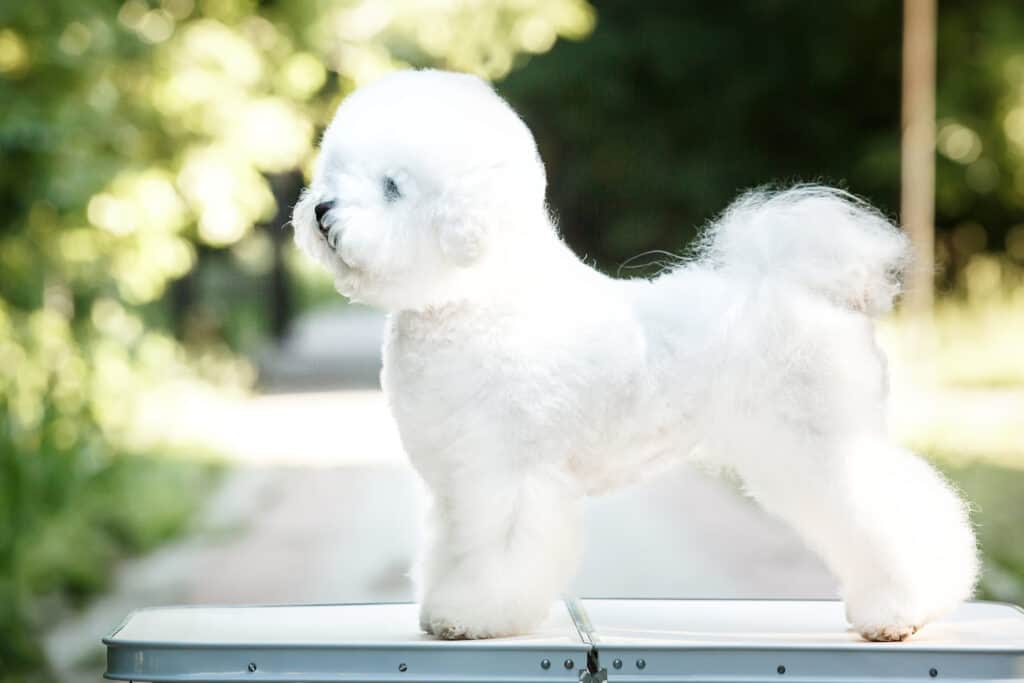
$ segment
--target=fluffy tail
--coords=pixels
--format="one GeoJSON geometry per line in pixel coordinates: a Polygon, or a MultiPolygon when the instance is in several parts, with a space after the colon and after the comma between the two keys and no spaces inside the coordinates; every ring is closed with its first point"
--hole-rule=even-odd
{"type": "Polygon", "coordinates": [[[871,315],[878,315],[890,310],[901,288],[901,278],[910,261],[909,239],[879,212],[850,194],[833,188],[806,185],[779,192],[756,190],[743,195],[704,234],[699,251],[701,258],[718,267],[744,273],[757,279],[774,278],[784,279],[819,293],[839,303],[871,315]]]}

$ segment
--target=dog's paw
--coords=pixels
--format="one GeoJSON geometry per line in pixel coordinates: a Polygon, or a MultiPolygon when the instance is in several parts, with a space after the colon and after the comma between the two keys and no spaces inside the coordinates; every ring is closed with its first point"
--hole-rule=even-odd
{"type": "Polygon", "coordinates": [[[916,633],[920,629],[920,625],[900,624],[863,624],[853,626],[863,638],[870,641],[881,642],[896,642],[905,640],[916,633]]]}
{"type": "Polygon", "coordinates": [[[465,640],[481,638],[486,638],[486,635],[479,635],[469,629],[466,625],[457,623],[450,623],[439,621],[432,624],[432,631],[435,636],[444,640],[465,640]]]}
{"type": "Polygon", "coordinates": [[[926,621],[924,609],[908,595],[891,592],[885,593],[878,591],[864,591],[854,596],[848,596],[846,602],[846,616],[853,629],[866,640],[880,642],[898,642],[908,639],[921,629],[926,621]]]}
{"type": "Polygon", "coordinates": [[[474,631],[460,620],[449,617],[447,618],[438,616],[438,611],[436,607],[430,607],[422,604],[419,614],[419,626],[424,632],[445,640],[457,640],[489,637],[485,635],[474,635],[474,631]]]}
{"type": "Polygon", "coordinates": [[[427,598],[421,606],[419,620],[422,630],[438,638],[448,640],[466,640],[495,638],[525,634],[545,617],[547,609],[524,609],[525,605],[519,604],[497,603],[485,600],[473,600],[463,596],[454,600],[443,600],[427,598]]]}
{"type": "Polygon", "coordinates": [[[518,634],[495,624],[490,625],[485,623],[471,624],[465,621],[452,618],[435,617],[427,619],[421,618],[421,628],[428,633],[444,640],[469,640],[494,638],[518,634]]]}
{"type": "Polygon", "coordinates": [[[420,608],[419,619],[420,629],[426,633],[445,640],[458,640],[490,637],[485,635],[474,635],[474,631],[461,622],[450,619],[441,618],[433,616],[433,610],[428,610],[425,606],[420,608]]]}

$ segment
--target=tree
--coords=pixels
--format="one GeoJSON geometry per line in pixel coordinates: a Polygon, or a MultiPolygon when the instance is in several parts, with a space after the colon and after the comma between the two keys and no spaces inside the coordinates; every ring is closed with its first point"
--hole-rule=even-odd
{"type": "MultiPolygon", "coordinates": [[[[599,3],[596,31],[585,41],[560,43],[499,84],[536,132],[549,175],[549,200],[570,245],[606,270],[615,272],[626,260],[652,249],[682,251],[700,226],[720,212],[739,191],[762,184],[813,181],[833,182],[871,201],[898,220],[900,176],[901,4],[871,0],[854,3],[747,2],[740,11],[731,3],[599,3]]],[[[1024,16],[1010,0],[942,1],[938,18],[936,208],[937,281],[944,292],[963,282],[970,262],[984,266],[985,281],[998,285],[1000,268],[974,256],[1006,251],[1017,264],[1024,263],[1024,233],[1019,216],[1024,202],[1024,52],[1020,47],[1024,16]]],[[[662,258],[648,257],[633,261],[624,273],[650,273],[633,265],[662,258]]]]}

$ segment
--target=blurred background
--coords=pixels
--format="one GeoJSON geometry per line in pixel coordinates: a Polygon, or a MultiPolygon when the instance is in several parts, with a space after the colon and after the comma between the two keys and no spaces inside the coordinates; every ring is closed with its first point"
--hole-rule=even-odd
{"type": "MultiPolygon", "coordinates": [[[[346,304],[292,246],[288,215],[315,159],[315,142],[340,100],[355,87],[397,67],[434,66],[474,72],[492,80],[534,129],[549,172],[549,199],[567,242],[591,264],[620,276],[651,276],[665,260],[655,250],[678,251],[741,190],[766,183],[825,180],[864,196],[911,229],[924,264],[906,304],[880,326],[893,374],[891,424],[897,438],[929,456],[970,498],[985,559],[979,596],[1024,603],[1024,11],[1016,0],[942,0],[922,0],[833,3],[761,0],[743,3],[593,2],[582,0],[54,0],[0,4],[0,681],[96,681],[103,667],[99,640],[136,606],[180,602],[408,600],[419,495],[377,387],[381,316],[346,304]]],[[[795,537],[740,496],[734,483],[680,470],[671,476],[591,503],[587,519],[588,551],[575,590],[584,595],[833,597],[836,585],[795,537]]]]}

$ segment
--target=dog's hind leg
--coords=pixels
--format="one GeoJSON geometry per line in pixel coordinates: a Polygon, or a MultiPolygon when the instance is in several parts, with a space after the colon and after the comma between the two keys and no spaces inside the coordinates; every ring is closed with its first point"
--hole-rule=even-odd
{"type": "Polygon", "coordinates": [[[575,571],[581,554],[582,498],[573,479],[558,467],[528,466],[518,470],[460,472],[458,481],[449,481],[442,498],[435,500],[430,518],[429,540],[423,568],[420,624],[425,631],[446,639],[496,637],[525,633],[540,623],[575,571]]]}
{"type": "Polygon", "coordinates": [[[855,630],[868,640],[904,640],[929,621],[943,615],[971,594],[977,574],[976,546],[964,503],[941,476],[921,458],[880,438],[844,438],[781,434],[777,425],[768,439],[750,439],[747,452],[732,462],[750,494],[769,511],[789,523],[823,559],[839,580],[848,618],[855,630]]]}

